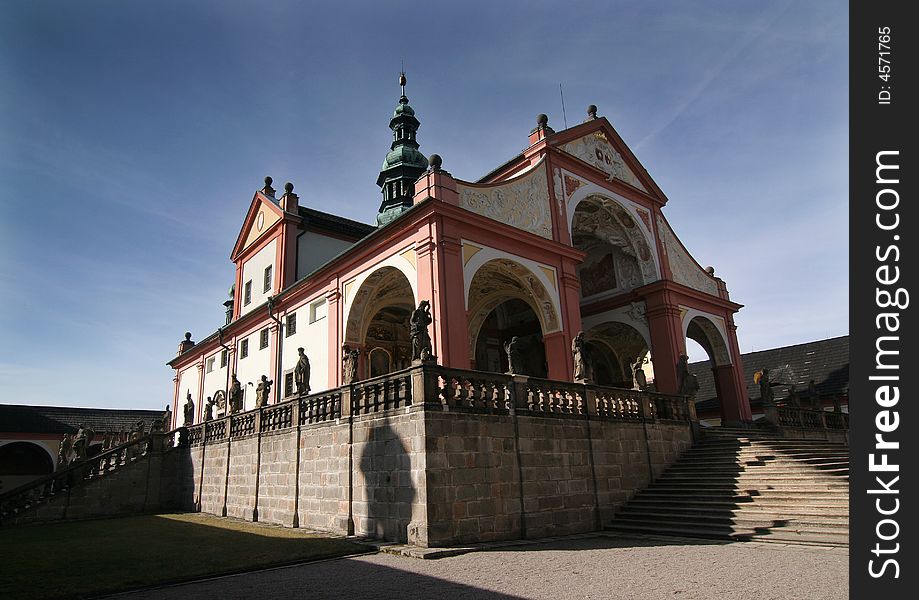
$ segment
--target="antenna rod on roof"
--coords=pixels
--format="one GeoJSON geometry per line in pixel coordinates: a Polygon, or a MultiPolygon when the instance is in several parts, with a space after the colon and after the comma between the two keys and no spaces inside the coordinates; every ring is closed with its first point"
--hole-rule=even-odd
{"type": "Polygon", "coordinates": [[[563,118],[564,128],[567,129],[567,122],[564,101],[564,99],[562,85],[560,82],[559,86],[561,101],[562,110],[563,114],[563,118]]]}

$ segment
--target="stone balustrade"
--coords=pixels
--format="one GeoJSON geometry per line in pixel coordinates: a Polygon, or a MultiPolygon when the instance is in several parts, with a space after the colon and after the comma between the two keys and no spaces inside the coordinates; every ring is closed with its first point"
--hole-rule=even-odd
{"type": "Polygon", "coordinates": [[[820,410],[799,408],[790,406],[778,406],[766,411],[767,419],[781,427],[796,427],[810,429],[848,429],[848,414],[831,412],[820,410]]]}

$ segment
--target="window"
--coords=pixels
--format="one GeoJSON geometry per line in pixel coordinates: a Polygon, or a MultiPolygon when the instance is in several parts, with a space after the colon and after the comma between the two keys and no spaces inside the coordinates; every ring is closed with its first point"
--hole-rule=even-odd
{"type": "Polygon", "coordinates": [[[268,347],[269,339],[269,328],[265,328],[260,331],[260,344],[259,349],[262,350],[268,347]]]}
{"type": "Polygon", "coordinates": [[[315,302],[310,305],[310,324],[324,318],[327,316],[327,306],[325,300],[320,300],[315,302]]]}
{"type": "Polygon", "coordinates": [[[221,368],[225,368],[227,366],[228,362],[228,354],[227,350],[223,350],[221,353],[221,358],[220,362],[221,368]]]}
{"type": "Polygon", "coordinates": [[[240,359],[245,359],[248,355],[248,343],[249,341],[247,337],[240,342],[240,359]]]}
{"type": "Polygon", "coordinates": [[[244,290],[244,294],[243,305],[247,305],[251,303],[252,287],[252,280],[245,282],[244,290]]]}
{"type": "Polygon", "coordinates": [[[209,373],[213,371],[215,366],[216,356],[215,356],[208,358],[206,361],[206,372],[209,373]]]}
{"type": "Polygon", "coordinates": [[[285,336],[290,337],[296,333],[296,313],[292,313],[286,316],[286,332],[285,336]]]}
{"type": "Polygon", "coordinates": [[[284,396],[287,397],[294,395],[294,371],[290,371],[285,373],[284,378],[284,396]]]}
{"type": "Polygon", "coordinates": [[[264,282],[263,291],[267,293],[271,290],[273,286],[272,275],[272,265],[270,265],[265,268],[264,273],[264,282]]]}

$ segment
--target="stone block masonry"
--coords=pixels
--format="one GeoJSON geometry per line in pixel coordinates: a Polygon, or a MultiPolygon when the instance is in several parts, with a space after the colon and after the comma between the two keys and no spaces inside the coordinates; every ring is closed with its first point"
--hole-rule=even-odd
{"type": "MultiPolygon", "coordinates": [[[[503,401],[493,388],[482,394],[492,405],[454,392],[475,389],[474,382],[461,383],[427,367],[412,368],[413,386],[404,373],[343,388],[331,411],[328,398],[310,397],[294,401],[287,427],[251,431],[220,420],[197,426],[189,453],[192,478],[200,493],[193,503],[203,512],[342,534],[356,534],[423,546],[443,546],[488,541],[534,538],[596,530],[609,522],[616,510],[674,462],[692,443],[692,419],[660,419],[658,414],[691,416],[674,408],[684,398],[654,399],[674,403],[666,409],[627,390],[617,401],[621,412],[589,410],[592,394],[572,395],[572,383],[562,399],[546,399],[546,382],[540,382],[540,397],[516,386],[527,385],[520,377],[506,381],[503,401]],[[235,430],[247,433],[227,439],[226,433],[235,430]],[[387,386],[388,380],[399,381],[399,386],[387,386]],[[212,427],[221,435],[208,434],[212,427]]],[[[253,422],[270,422],[262,413],[253,422]]],[[[261,411],[279,410],[280,404],[261,411]]]]}

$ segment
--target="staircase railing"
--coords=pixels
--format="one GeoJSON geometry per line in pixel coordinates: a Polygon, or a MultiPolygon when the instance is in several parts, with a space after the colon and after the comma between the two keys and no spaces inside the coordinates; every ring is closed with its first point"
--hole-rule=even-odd
{"type": "Polygon", "coordinates": [[[807,429],[820,429],[847,430],[849,426],[848,414],[788,406],[776,406],[766,409],[765,414],[768,421],[779,427],[795,427],[807,429]]]}
{"type": "Polygon", "coordinates": [[[7,518],[56,495],[86,482],[105,477],[125,466],[135,462],[154,452],[163,452],[175,446],[181,439],[182,428],[169,432],[157,432],[148,434],[115,447],[90,458],[78,459],[48,475],[36,479],[0,495],[0,522],[7,518]]]}

